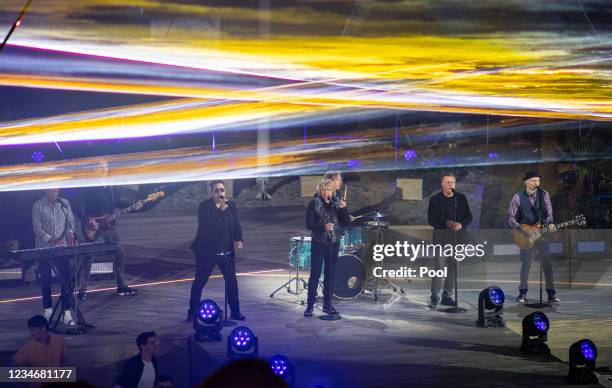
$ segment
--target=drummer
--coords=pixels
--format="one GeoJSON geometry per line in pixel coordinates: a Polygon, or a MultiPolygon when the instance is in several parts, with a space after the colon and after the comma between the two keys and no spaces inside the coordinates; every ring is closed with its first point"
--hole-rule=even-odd
{"type": "Polygon", "coordinates": [[[333,196],[338,200],[340,199],[345,200],[345,199],[341,194],[340,190],[342,186],[343,182],[342,174],[340,172],[336,171],[330,171],[325,174],[325,175],[323,179],[328,179],[332,181],[333,185],[333,196]]]}
{"type": "Polygon", "coordinates": [[[337,261],[339,249],[339,226],[345,226],[350,224],[350,220],[346,202],[343,200],[333,201],[333,192],[337,186],[331,179],[323,179],[317,186],[318,195],[309,202],[306,218],[307,227],[312,233],[311,256],[311,270],[308,285],[308,294],[307,307],[304,313],[306,317],[312,317],[317,295],[318,284],[323,264],[325,262],[324,285],[323,289],[324,299],[323,312],[339,319],[339,312],[332,307],[333,279],[333,268],[337,261]]]}

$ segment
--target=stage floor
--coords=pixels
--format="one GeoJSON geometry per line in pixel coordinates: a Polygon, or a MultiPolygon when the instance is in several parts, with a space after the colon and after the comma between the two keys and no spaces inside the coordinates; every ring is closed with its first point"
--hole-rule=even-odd
{"type": "MultiPolygon", "coordinates": [[[[604,286],[559,291],[562,302],[558,308],[545,310],[551,322],[548,342],[554,355],[525,357],[519,353],[521,318],[532,311],[513,302],[515,284],[508,283],[505,316],[509,327],[481,329],[475,326],[478,288],[460,292],[460,304],[468,309],[467,313],[452,315],[427,307],[427,281],[402,282],[406,295],[389,306],[388,301],[398,294],[384,294],[378,302],[368,295],[334,302],[343,317],[341,321],[328,322],[317,319],[321,312],[316,310],[314,318],[304,318],[299,298],[282,291],[270,299],[270,293],[290,277],[287,256],[289,238],[300,233],[304,209],[297,208],[253,209],[241,213],[247,247],[238,260],[239,282],[242,310],[247,317],[246,323],[259,338],[261,358],[283,353],[296,366],[296,387],[324,386],[329,387],[479,386],[515,387],[520,386],[567,386],[567,350],[570,344],[581,338],[590,338],[599,346],[598,366],[612,366],[611,288],[604,286]]],[[[159,359],[162,372],[171,373],[182,388],[189,385],[188,339],[194,330],[185,321],[193,259],[187,248],[195,232],[195,217],[191,215],[146,214],[129,216],[121,222],[121,231],[129,258],[127,269],[130,285],[139,285],[140,295],[131,297],[114,295],[112,276],[93,280],[90,289],[102,289],[91,293],[80,305],[87,321],[97,327],[87,334],[66,337],[69,348],[68,365],[76,365],[78,378],[103,386],[109,386],[125,360],[136,353],[135,337],[140,331],[155,330],[161,339],[159,359]]],[[[0,333],[1,361],[3,365],[29,337],[26,320],[42,310],[39,299],[6,302],[5,300],[39,295],[40,289],[35,283],[27,286],[2,285],[0,333]]],[[[227,361],[225,342],[203,344],[200,348],[207,357],[197,368],[204,374],[227,361]]],[[[223,280],[217,276],[211,279],[203,295],[223,303],[223,280]]],[[[517,272],[517,266],[504,278],[511,282],[517,272]]],[[[227,335],[232,328],[225,328],[222,334],[227,335]]],[[[531,298],[537,296],[533,287],[531,298]]]]}

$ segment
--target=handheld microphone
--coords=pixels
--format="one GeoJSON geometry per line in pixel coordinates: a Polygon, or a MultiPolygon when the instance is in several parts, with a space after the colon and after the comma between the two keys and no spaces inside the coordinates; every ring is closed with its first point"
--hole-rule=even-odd
{"type": "Polygon", "coordinates": [[[224,196],[225,195],[219,195],[219,198],[226,204],[230,203],[229,202],[229,200],[226,200],[224,196]]]}

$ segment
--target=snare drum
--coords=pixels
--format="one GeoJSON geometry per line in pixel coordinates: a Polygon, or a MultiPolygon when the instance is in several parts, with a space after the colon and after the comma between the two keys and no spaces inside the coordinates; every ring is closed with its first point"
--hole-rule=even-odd
{"type": "Polygon", "coordinates": [[[309,270],[311,267],[311,237],[301,237],[292,237],[290,241],[289,264],[295,267],[299,265],[299,269],[305,269],[309,270]]]}

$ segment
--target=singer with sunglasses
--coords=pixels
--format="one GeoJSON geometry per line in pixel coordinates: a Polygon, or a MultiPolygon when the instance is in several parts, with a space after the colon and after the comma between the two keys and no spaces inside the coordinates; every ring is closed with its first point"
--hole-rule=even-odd
{"type": "Polygon", "coordinates": [[[202,291],[210,276],[216,264],[222,272],[227,289],[227,297],[232,319],[243,321],[245,317],[240,311],[235,262],[235,250],[243,248],[242,232],[236,207],[233,201],[228,201],[225,194],[224,181],[218,180],[210,183],[211,197],[200,203],[198,213],[198,228],[196,236],[191,246],[191,250],[195,253],[196,261],[196,274],[192,285],[187,320],[192,322],[201,298],[202,291]]]}

